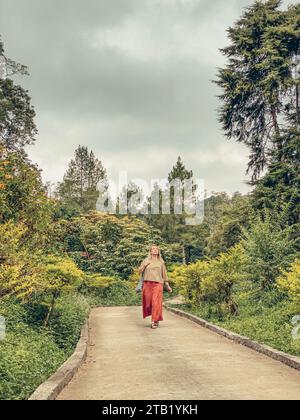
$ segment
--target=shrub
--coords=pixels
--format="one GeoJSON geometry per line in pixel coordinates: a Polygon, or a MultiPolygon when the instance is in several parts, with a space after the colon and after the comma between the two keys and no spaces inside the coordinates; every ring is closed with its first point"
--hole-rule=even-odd
{"type": "Polygon", "coordinates": [[[41,383],[49,377],[65,360],[65,354],[53,341],[50,335],[43,331],[36,331],[23,323],[19,323],[14,327],[14,331],[8,333],[6,339],[0,342],[0,400],[7,399],[11,400],[16,399],[26,399],[37,387],[41,383]]]}
{"type": "Polygon", "coordinates": [[[0,400],[8,399],[12,400],[19,399],[25,399],[63,363],[72,352],[79,338],[82,325],[89,314],[89,306],[86,299],[81,295],[68,293],[63,295],[58,299],[55,311],[47,329],[42,326],[43,306],[37,302],[23,305],[15,299],[7,298],[1,300],[0,314],[6,318],[7,333],[5,339],[0,342],[0,400]]]}
{"type": "Polygon", "coordinates": [[[70,354],[76,345],[80,336],[82,326],[89,315],[90,307],[88,300],[84,296],[77,293],[65,293],[57,300],[54,314],[49,324],[49,329],[50,329],[55,341],[59,347],[65,350],[70,354]]]}
{"type": "Polygon", "coordinates": [[[100,276],[100,275],[95,274],[93,275],[85,275],[84,278],[83,282],[80,288],[81,291],[87,290],[90,292],[99,292],[99,291],[104,289],[111,285],[111,284],[117,280],[115,277],[104,276],[100,276]]]}
{"type": "Polygon", "coordinates": [[[201,286],[202,282],[208,272],[210,263],[208,259],[203,261],[200,260],[190,265],[184,265],[175,268],[172,274],[172,278],[173,278],[176,286],[187,301],[196,304],[200,304],[202,295],[201,286]]]}
{"type": "Polygon", "coordinates": [[[282,269],[286,269],[294,258],[295,252],[293,242],[290,237],[290,229],[281,227],[279,223],[273,222],[268,214],[264,220],[257,219],[248,231],[244,231],[244,238],[242,242],[245,253],[247,257],[246,271],[249,280],[259,283],[263,290],[267,290],[273,287],[282,269]]]}
{"type": "Polygon", "coordinates": [[[284,271],[280,277],[278,278],[277,283],[279,290],[286,292],[289,296],[295,305],[297,309],[300,309],[300,260],[298,259],[294,261],[289,271],[284,271]]]}
{"type": "Polygon", "coordinates": [[[56,243],[64,243],[64,247],[76,262],[81,269],[89,273],[94,273],[103,276],[116,276],[122,279],[127,280],[134,270],[141,262],[145,257],[150,245],[154,243],[160,244],[167,263],[174,259],[176,253],[172,246],[165,244],[160,235],[159,230],[153,228],[135,216],[127,216],[119,217],[115,215],[105,214],[97,212],[92,212],[87,215],[64,222],[56,232],[56,243]]]}
{"type": "Polygon", "coordinates": [[[0,235],[1,239],[0,246],[0,298],[4,296],[15,296],[24,300],[29,300],[33,295],[44,292],[45,287],[43,280],[45,275],[45,271],[39,259],[39,255],[32,254],[23,246],[24,236],[27,230],[23,225],[16,225],[12,222],[8,222],[4,224],[0,224],[0,235]]]}
{"type": "Polygon", "coordinates": [[[5,316],[7,332],[5,339],[0,342],[0,400],[9,399],[25,399],[64,362],[66,355],[63,350],[59,348],[53,340],[50,332],[42,328],[37,324],[32,324],[28,325],[28,310],[27,306],[21,304],[17,300],[5,298],[1,300],[0,315],[5,316]]]}
{"type": "Polygon", "coordinates": [[[226,253],[220,254],[220,256],[209,262],[208,269],[201,284],[201,291],[202,299],[214,302],[219,306],[220,312],[222,312],[223,307],[229,310],[232,315],[236,315],[238,311],[238,306],[233,297],[233,286],[243,279],[243,266],[245,258],[241,245],[237,245],[226,253]]]}
{"type": "Polygon", "coordinates": [[[239,282],[243,277],[242,271],[245,258],[241,245],[237,245],[226,253],[220,254],[218,258],[212,259],[200,260],[195,263],[175,268],[172,274],[174,281],[180,292],[185,298],[188,303],[198,305],[205,301],[216,303],[222,310],[222,305],[227,309],[229,309],[232,314],[236,314],[238,309],[233,297],[233,286],[239,282]]]}
{"type": "Polygon", "coordinates": [[[79,287],[84,275],[84,274],[76,265],[72,259],[65,257],[50,256],[44,259],[47,276],[47,291],[51,296],[51,301],[49,305],[49,309],[44,323],[45,327],[47,326],[55,305],[57,299],[63,291],[70,291],[75,289],[79,287]]]}
{"type": "MultiPolygon", "coordinates": [[[[171,295],[168,293],[165,295],[166,299],[172,298],[172,296],[175,296],[179,294],[180,292],[180,290],[177,283],[179,282],[177,280],[176,282],[177,271],[177,269],[179,273],[181,267],[186,267],[178,263],[172,263],[174,264],[169,264],[167,268],[168,273],[168,277],[170,286],[172,289],[172,293],[171,295]]],[[[137,281],[139,277],[140,276],[138,276],[137,281]]],[[[136,281],[136,283],[135,286],[137,283],[136,281]]]]}
{"type": "Polygon", "coordinates": [[[80,289],[80,290],[88,299],[92,306],[106,306],[137,305],[140,301],[140,296],[136,294],[134,289],[135,285],[132,281],[118,279],[114,277],[91,275],[87,275],[80,289]]]}

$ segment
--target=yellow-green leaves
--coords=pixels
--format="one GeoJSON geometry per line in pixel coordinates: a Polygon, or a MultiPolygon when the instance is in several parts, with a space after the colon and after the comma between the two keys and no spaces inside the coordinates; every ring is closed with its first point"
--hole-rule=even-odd
{"type": "Polygon", "coordinates": [[[287,292],[293,302],[295,303],[296,307],[300,309],[300,260],[297,258],[291,266],[290,270],[284,272],[277,280],[277,284],[280,290],[287,292]]]}
{"type": "Polygon", "coordinates": [[[243,279],[243,271],[244,263],[246,258],[243,249],[240,244],[230,249],[227,253],[221,254],[209,263],[209,268],[201,286],[203,298],[210,300],[218,304],[225,304],[233,315],[237,312],[237,304],[234,302],[232,294],[234,285],[243,279]]]}
{"type": "Polygon", "coordinates": [[[32,255],[27,249],[23,247],[23,240],[27,230],[23,224],[16,225],[10,222],[4,224],[0,225],[0,235],[1,239],[0,244],[0,297],[4,296],[11,295],[23,300],[27,300],[34,295],[41,293],[44,289],[45,269],[41,263],[38,255],[32,255]]]}
{"type": "Polygon", "coordinates": [[[187,300],[194,304],[201,304],[202,301],[210,301],[219,304],[224,304],[234,314],[237,310],[237,306],[232,297],[233,287],[238,282],[243,279],[243,268],[245,260],[245,256],[241,245],[237,245],[229,250],[227,253],[220,254],[217,258],[213,259],[201,260],[187,266],[182,266],[178,267],[173,271],[172,276],[176,285],[187,300]]]}
{"type": "Polygon", "coordinates": [[[67,257],[48,256],[50,257],[45,258],[44,262],[47,275],[47,283],[46,287],[48,291],[60,293],[64,289],[70,289],[78,287],[83,279],[84,273],[78,268],[73,260],[67,257]]]}
{"type": "Polygon", "coordinates": [[[90,275],[85,275],[83,286],[88,288],[89,290],[94,291],[96,290],[105,288],[117,281],[114,277],[104,276],[93,274],[90,275]]]}

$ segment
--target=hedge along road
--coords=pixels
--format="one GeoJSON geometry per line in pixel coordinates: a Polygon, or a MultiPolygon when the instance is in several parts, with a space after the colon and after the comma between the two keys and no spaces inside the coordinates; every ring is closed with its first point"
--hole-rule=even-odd
{"type": "Polygon", "coordinates": [[[149,329],[149,319],[142,320],[140,307],[111,307],[92,310],[90,321],[90,344],[86,361],[70,383],[59,396],[59,400],[119,399],[123,400],[136,399],[160,399],[164,400],[189,399],[300,399],[300,373],[276,361],[218,335],[188,320],[164,310],[164,320],[157,330],[149,329]]]}

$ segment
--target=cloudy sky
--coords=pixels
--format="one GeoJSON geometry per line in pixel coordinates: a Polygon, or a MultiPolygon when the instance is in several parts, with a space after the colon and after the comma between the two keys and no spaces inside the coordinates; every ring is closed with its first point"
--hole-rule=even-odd
{"type": "Polygon", "coordinates": [[[130,178],[143,178],[147,180],[166,177],[179,154],[189,169],[193,169],[196,178],[204,178],[208,191],[247,192],[246,183],[247,150],[242,146],[225,139],[217,120],[217,88],[211,81],[216,76],[216,68],[224,64],[224,59],[217,49],[227,45],[226,30],[253,0],[24,0],[0,0],[0,32],[8,56],[28,66],[31,75],[20,82],[29,90],[36,110],[39,133],[35,146],[28,149],[30,155],[43,169],[44,181],[61,181],[67,165],[79,143],[90,147],[102,161],[112,179],[116,179],[120,170],[127,171],[130,178]]]}

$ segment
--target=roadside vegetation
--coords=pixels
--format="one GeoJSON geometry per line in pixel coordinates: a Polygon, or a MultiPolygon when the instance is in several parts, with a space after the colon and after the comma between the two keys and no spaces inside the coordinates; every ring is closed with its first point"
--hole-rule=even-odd
{"type": "MultiPolygon", "coordinates": [[[[6,336],[0,343],[0,399],[25,399],[71,355],[80,335],[80,331],[93,306],[140,305],[140,296],[133,291],[138,279],[136,269],[152,243],[160,245],[169,270],[170,282],[175,293],[184,296],[184,309],[222,326],[292,354],[300,355],[300,340],[292,336],[292,318],[300,313],[300,165],[299,54],[299,4],[282,11],[278,1],[270,0],[265,2],[256,1],[229,30],[230,45],[222,50],[228,61],[227,66],[219,70],[217,80],[220,90],[220,121],[227,138],[246,144],[250,151],[248,171],[251,176],[252,192],[244,196],[238,192],[230,196],[222,191],[204,198],[205,216],[202,225],[185,226],[185,214],[157,215],[130,210],[126,216],[96,212],[96,203],[99,197],[98,182],[107,183],[106,169],[100,159],[84,145],[77,148],[61,183],[55,189],[42,183],[41,170],[27,157],[26,146],[36,141],[35,112],[27,91],[14,82],[14,74],[28,74],[25,67],[7,58],[0,39],[0,54],[6,62],[8,76],[0,80],[0,315],[6,320],[6,336]]],[[[193,180],[193,174],[179,157],[167,175],[169,180],[193,180]]],[[[139,187],[130,182],[127,190],[120,194],[117,201],[119,208],[127,206],[127,200],[139,191],[139,187]]],[[[171,195],[171,210],[175,209],[175,194],[171,195]]],[[[151,197],[144,197],[144,205],[151,206],[151,197]]]]}

